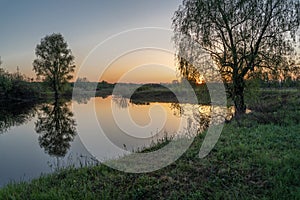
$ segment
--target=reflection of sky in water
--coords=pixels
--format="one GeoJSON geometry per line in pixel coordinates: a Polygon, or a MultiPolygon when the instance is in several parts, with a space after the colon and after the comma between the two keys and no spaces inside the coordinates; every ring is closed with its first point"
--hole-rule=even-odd
{"type": "MultiPolygon", "coordinates": [[[[86,162],[86,157],[91,157],[90,153],[85,148],[89,149],[93,147],[85,147],[81,140],[83,136],[93,143],[97,148],[101,150],[101,155],[96,157],[100,160],[105,160],[118,157],[124,155],[126,150],[131,151],[141,149],[166,136],[172,136],[185,133],[188,125],[188,118],[193,118],[192,112],[193,106],[189,104],[182,104],[182,112],[179,105],[168,103],[152,103],[139,105],[130,103],[127,99],[113,99],[111,96],[104,99],[99,97],[90,99],[86,104],[73,103],[74,118],[76,122],[78,135],[76,135],[74,141],[70,142],[71,146],[65,157],[59,159],[59,165],[62,166],[81,162],[82,163],[86,162]],[[99,124],[105,133],[104,137],[99,137],[101,131],[99,124]],[[121,129],[116,124],[113,117],[117,119],[121,129]],[[80,159],[80,155],[85,156],[80,159]],[[112,147],[111,143],[116,146],[112,147]],[[95,122],[93,124],[93,117],[95,122]]],[[[1,161],[0,170],[0,186],[12,180],[18,181],[25,180],[53,171],[50,165],[57,166],[58,161],[56,157],[52,157],[46,154],[43,148],[40,147],[38,139],[39,135],[35,131],[35,124],[38,120],[37,116],[30,117],[25,123],[18,126],[12,127],[7,131],[0,135],[0,157],[1,161]]],[[[199,109],[209,110],[209,106],[199,109]]],[[[195,107],[199,110],[198,106],[195,107]]]]}
{"type": "Polygon", "coordinates": [[[108,158],[115,158],[120,156],[126,154],[126,150],[131,151],[149,146],[152,143],[167,136],[171,136],[183,130],[186,125],[186,118],[174,115],[174,112],[171,107],[171,103],[150,103],[147,105],[139,105],[130,103],[127,99],[109,97],[105,99],[101,98],[94,98],[86,105],[74,103],[76,113],[83,113],[83,115],[77,115],[78,122],[78,126],[80,133],[80,137],[89,144],[87,148],[93,152],[101,152],[95,156],[101,160],[105,160],[108,158]],[[93,123],[92,117],[96,118],[93,123]]]}
{"type": "MultiPolygon", "coordinates": [[[[37,177],[43,173],[48,173],[54,171],[49,165],[56,165],[57,161],[55,157],[51,157],[44,153],[44,149],[40,148],[38,141],[38,135],[34,130],[35,124],[34,124],[37,119],[35,116],[32,120],[25,124],[12,128],[7,132],[0,136],[0,157],[1,161],[0,170],[0,186],[10,181],[15,180],[13,181],[27,180],[33,177],[37,177]]],[[[88,152],[86,151],[78,137],[77,136],[71,144],[71,147],[64,159],[61,159],[61,165],[64,163],[74,163],[74,159],[80,155],[90,156],[88,152]]]]}

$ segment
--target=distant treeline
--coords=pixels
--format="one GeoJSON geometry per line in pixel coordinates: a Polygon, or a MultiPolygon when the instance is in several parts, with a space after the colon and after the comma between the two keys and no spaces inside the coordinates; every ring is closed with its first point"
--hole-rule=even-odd
{"type": "MultiPolygon", "coordinates": [[[[19,72],[10,73],[0,67],[0,100],[27,101],[34,101],[39,100],[48,99],[53,97],[53,91],[47,85],[42,82],[38,82],[31,78],[29,78],[19,72]]],[[[109,83],[105,81],[97,82],[91,82],[84,78],[78,78],[76,82],[72,82],[67,84],[67,88],[62,95],[67,98],[71,98],[74,86],[76,86],[76,88],[86,92],[95,92],[94,95],[104,97],[111,95],[117,83],[109,83]]],[[[135,97],[142,96],[138,93],[145,95],[147,92],[150,93],[156,92],[158,96],[160,94],[166,97],[165,90],[169,95],[170,91],[165,88],[175,88],[180,87],[181,83],[179,82],[170,83],[158,84],[154,83],[150,84],[118,83],[118,86],[122,88],[122,92],[130,91],[131,88],[138,88],[135,92],[135,97]]],[[[300,80],[287,79],[283,81],[268,81],[260,79],[253,79],[246,81],[251,85],[255,84],[258,88],[300,88],[300,80]]],[[[195,88],[202,88],[202,86],[191,82],[191,86],[195,88]]]]}

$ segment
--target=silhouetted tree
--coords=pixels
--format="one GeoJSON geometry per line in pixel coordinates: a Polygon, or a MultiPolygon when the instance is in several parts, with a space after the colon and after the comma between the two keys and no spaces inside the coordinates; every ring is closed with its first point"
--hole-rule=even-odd
{"type": "Polygon", "coordinates": [[[175,36],[174,38],[177,49],[179,62],[179,68],[183,75],[190,76],[193,70],[193,66],[187,61],[188,59],[181,56],[183,51],[189,57],[193,59],[199,59],[199,54],[191,49],[190,44],[183,43],[181,38],[189,37],[206,51],[210,54],[220,73],[226,84],[228,93],[232,99],[236,108],[236,115],[244,114],[246,110],[244,99],[245,80],[255,74],[265,72],[278,71],[278,69],[290,66],[289,61],[285,56],[293,54],[296,38],[296,34],[299,28],[300,12],[299,0],[184,0],[183,3],[175,13],[173,20],[173,24],[175,36]]]}
{"type": "Polygon", "coordinates": [[[38,77],[42,77],[44,81],[46,81],[55,92],[55,98],[58,98],[59,95],[63,90],[68,80],[72,79],[74,77],[70,74],[74,71],[75,66],[74,63],[74,57],[72,53],[64,39],[62,35],[58,33],[54,33],[54,34],[47,36],[41,40],[41,43],[36,46],[35,53],[37,57],[33,63],[33,68],[36,73],[38,77]]]}
{"type": "MultiPolygon", "coordinates": [[[[13,85],[12,83],[11,76],[7,71],[0,67],[0,94],[4,96],[6,98],[8,98],[9,93],[11,90],[13,85]]],[[[0,63],[1,65],[1,61],[0,59],[0,63]]]]}
{"type": "Polygon", "coordinates": [[[41,147],[45,149],[45,152],[52,156],[57,156],[61,157],[65,156],[67,152],[70,147],[70,142],[73,141],[76,134],[76,123],[73,118],[73,114],[68,107],[66,103],[61,101],[57,100],[51,105],[47,105],[43,107],[41,113],[38,114],[38,119],[35,125],[35,129],[38,134],[40,134],[39,139],[39,143],[41,147]]]}

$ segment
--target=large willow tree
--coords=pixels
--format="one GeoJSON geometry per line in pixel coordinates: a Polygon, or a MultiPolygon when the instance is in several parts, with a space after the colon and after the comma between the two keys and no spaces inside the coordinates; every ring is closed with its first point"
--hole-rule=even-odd
{"type": "Polygon", "coordinates": [[[187,72],[195,68],[187,61],[188,59],[181,56],[182,51],[188,52],[188,56],[197,59],[198,54],[193,51],[188,43],[182,42],[182,38],[189,37],[210,55],[218,69],[227,87],[227,91],[233,100],[236,110],[237,115],[245,114],[246,108],[244,100],[245,80],[251,76],[261,73],[277,72],[281,68],[292,67],[291,59],[294,54],[297,32],[299,29],[299,20],[300,16],[299,5],[299,0],[184,0],[182,6],[175,12],[173,20],[174,36],[175,43],[178,51],[179,68],[183,75],[191,75],[187,72]]]}

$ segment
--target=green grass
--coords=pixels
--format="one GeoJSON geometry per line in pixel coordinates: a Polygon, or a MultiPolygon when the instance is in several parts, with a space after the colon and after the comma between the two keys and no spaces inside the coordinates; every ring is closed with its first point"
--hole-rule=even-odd
{"type": "Polygon", "coordinates": [[[29,183],[11,184],[0,190],[0,199],[300,199],[300,132],[299,115],[294,115],[300,111],[299,93],[292,93],[286,98],[277,95],[280,100],[263,95],[262,98],[265,103],[251,105],[254,111],[251,115],[246,116],[238,123],[233,121],[225,126],[218,142],[210,154],[202,160],[197,155],[205,134],[197,136],[188,151],[177,161],[165,168],[151,173],[139,174],[132,174],[120,172],[109,168],[103,165],[78,169],[66,169],[59,172],[36,179],[29,183]],[[285,123],[279,123],[275,120],[268,123],[254,117],[257,115],[263,115],[263,111],[257,111],[271,103],[275,108],[264,112],[272,116],[276,116],[280,110],[284,108],[285,113],[280,119],[285,123]]]}

